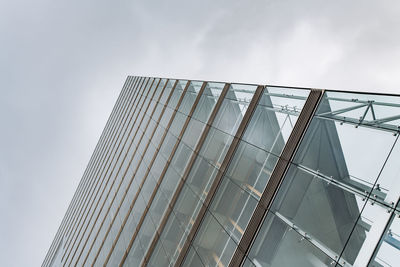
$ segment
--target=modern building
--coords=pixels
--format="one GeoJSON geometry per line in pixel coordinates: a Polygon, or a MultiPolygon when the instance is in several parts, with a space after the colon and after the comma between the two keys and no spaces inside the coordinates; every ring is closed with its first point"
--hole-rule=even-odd
{"type": "Polygon", "coordinates": [[[344,92],[340,91],[245,84],[211,82],[139,77],[128,77],[96,148],[42,266],[254,266],[400,266],[400,139],[400,97],[392,95],[344,92]]]}

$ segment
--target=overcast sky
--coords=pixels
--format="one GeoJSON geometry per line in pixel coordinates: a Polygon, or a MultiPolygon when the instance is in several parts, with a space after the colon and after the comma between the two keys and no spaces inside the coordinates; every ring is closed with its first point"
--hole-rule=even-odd
{"type": "Polygon", "coordinates": [[[334,1],[289,0],[271,1],[232,1],[214,0],[190,1],[64,0],[8,1],[0,0],[0,207],[0,257],[2,266],[39,266],[43,260],[98,140],[127,75],[170,77],[355,90],[400,93],[400,2],[395,0],[359,1],[338,0],[334,1]]]}

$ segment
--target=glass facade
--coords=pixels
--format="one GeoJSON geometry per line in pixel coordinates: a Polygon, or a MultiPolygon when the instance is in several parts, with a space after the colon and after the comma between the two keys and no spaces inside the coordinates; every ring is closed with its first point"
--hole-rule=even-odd
{"type": "Polygon", "coordinates": [[[400,259],[400,140],[400,96],[356,93],[312,89],[129,76],[123,88],[42,266],[324,266],[397,266],[400,259]]]}

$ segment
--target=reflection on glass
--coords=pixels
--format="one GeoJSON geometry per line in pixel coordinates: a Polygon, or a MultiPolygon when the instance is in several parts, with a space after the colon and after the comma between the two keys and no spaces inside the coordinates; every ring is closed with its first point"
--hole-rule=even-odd
{"type": "MultiPolygon", "coordinates": [[[[207,212],[201,225],[197,235],[193,242],[193,247],[197,252],[200,257],[206,266],[226,266],[228,265],[237,245],[229,236],[222,227],[212,215],[208,212],[207,212]]],[[[186,260],[183,266],[188,266],[186,260]]]]}
{"type": "Polygon", "coordinates": [[[196,109],[193,114],[193,118],[194,118],[204,123],[207,123],[210,115],[214,107],[217,102],[220,95],[225,84],[221,83],[207,83],[207,84],[196,108],[196,109]]]}
{"type": "Polygon", "coordinates": [[[183,100],[182,103],[179,108],[179,112],[181,112],[184,114],[189,115],[191,109],[200,90],[203,83],[204,82],[200,82],[194,81],[192,83],[191,81],[188,87],[183,100]]]}
{"type": "Polygon", "coordinates": [[[318,108],[317,113],[302,145],[303,153],[296,156],[296,162],[322,173],[333,179],[338,183],[365,194],[372,192],[378,201],[384,204],[389,204],[396,201],[399,191],[391,187],[393,176],[398,170],[392,166],[399,165],[391,163],[399,149],[395,147],[382,173],[380,173],[397,137],[400,115],[400,101],[398,97],[392,97],[376,95],[327,92],[318,108]],[[380,174],[379,182],[376,180],[380,174]]]}
{"type": "Polygon", "coordinates": [[[214,128],[210,128],[209,132],[205,141],[199,153],[202,156],[210,163],[219,169],[222,164],[226,154],[227,153],[233,139],[231,135],[226,134],[226,133],[214,128]]]}
{"type": "Polygon", "coordinates": [[[369,260],[381,236],[387,222],[390,216],[389,210],[378,205],[374,205],[375,202],[369,201],[370,204],[367,204],[363,210],[348,241],[339,261],[342,266],[367,266],[369,260]]]}
{"type": "Polygon", "coordinates": [[[291,266],[307,267],[332,266],[335,262],[334,260],[326,255],[311,242],[307,234],[292,226],[287,224],[287,221],[269,212],[262,226],[250,251],[249,256],[244,266],[253,266],[258,267],[262,266],[269,267],[293,267],[291,266]]]}
{"type": "Polygon", "coordinates": [[[238,244],[240,240],[255,208],[257,204],[257,200],[226,177],[222,181],[216,193],[210,208],[210,211],[216,219],[238,244]]]}
{"type": "MultiPolygon", "coordinates": [[[[271,210],[283,220],[307,233],[310,238],[319,244],[320,249],[332,257],[339,255],[347,241],[362,209],[365,204],[362,197],[344,188],[339,187],[320,176],[307,170],[291,165],[285,177],[282,185],[272,205],[271,210]]],[[[363,241],[353,247],[358,250],[363,241]]],[[[349,254],[348,258],[355,258],[354,254],[349,254]]],[[[360,238],[365,240],[365,234],[360,238]]]]}
{"type": "Polygon", "coordinates": [[[194,249],[190,249],[187,254],[186,257],[184,264],[184,266],[193,266],[200,267],[205,266],[195,250],[194,249]]]}
{"type": "Polygon", "coordinates": [[[383,193],[382,196],[384,202],[393,206],[400,197],[400,186],[398,185],[399,181],[400,173],[400,166],[399,162],[400,156],[400,143],[398,135],[396,142],[380,175],[375,187],[380,189],[378,190],[383,193]]]}
{"type": "Polygon", "coordinates": [[[400,259],[400,218],[397,212],[391,214],[388,226],[384,231],[384,233],[378,245],[377,250],[370,263],[368,266],[373,267],[391,267],[398,266],[400,259]]]}
{"type": "Polygon", "coordinates": [[[259,200],[269,179],[275,165],[277,161],[277,157],[262,150],[248,143],[241,141],[239,144],[234,156],[228,168],[227,175],[254,197],[259,200]]]}
{"type": "Polygon", "coordinates": [[[155,248],[151,258],[147,266],[159,267],[160,266],[168,266],[169,263],[168,258],[161,244],[162,243],[158,243],[155,248]]]}

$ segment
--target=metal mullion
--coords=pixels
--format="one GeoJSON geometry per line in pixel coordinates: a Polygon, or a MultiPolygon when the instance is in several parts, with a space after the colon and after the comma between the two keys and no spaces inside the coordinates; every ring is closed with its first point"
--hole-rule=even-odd
{"type": "MultiPolygon", "coordinates": [[[[124,107],[124,114],[120,118],[118,124],[120,125],[111,140],[110,144],[107,149],[101,163],[101,165],[93,176],[92,183],[90,188],[90,192],[87,192],[81,208],[79,212],[80,216],[76,227],[72,236],[68,236],[69,240],[68,246],[68,250],[63,254],[70,253],[72,249],[70,246],[72,242],[75,243],[84,224],[88,213],[87,206],[92,206],[95,201],[100,189],[103,185],[104,179],[103,173],[106,174],[115,157],[115,152],[118,151],[121,141],[126,131],[125,128],[124,134],[120,135],[125,127],[128,127],[129,123],[126,123],[128,118],[132,116],[131,111],[136,104],[134,103],[143,103],[141,100],[142,94],[137,102],[133,103],[130,100],[130,104],[124,107]],[[78,235],[75,234],[79,227],[78,235]],[[104,167],[108,164],[108,168],[104,167]]],[[[147,88],[149,80],[143,80],[141,84],[141,88],[147,88]]],[[[63,260],[65,256],[64,254],[63,260]]]]}
{"type": "MultiPolygon", "coordinates": [[[[111,222],[102,241],[101,245],[97,252],[93,261],[93,265],[95,263],[106,239],[111,229],[114,222],[118,215],[119,210],[123,202],[128,191],[128,187],[123,194],[124,194],[119,205],[111,222]]],[[[154,113],[158,103],[164,91],[168,84],[169,80],[167,80],[157,100],[155,100],[156,102],[150,115],[150,118],[154,113]]],[[[137,146],[134,152],[128,165],[128,167],[125,171],[123,175],[124,178],[134,157],[137,151],[138,146],[137,146]]],[[[149,119],[146,125],[140,138],[138,143],[140,143],[148,126],[150,122],[150,119],[149,119]]],[[[150,138],[146,146],[143,154],[146,153],[147,148],[150,142],[150,138]]],[[[120,183],[118,186],[117,192],[118,192],[120,187],[122,184],[123,180],[122,179],[120,183]]],[[[112,205],[117,194],[115,194],[110,205],[111,208],[111,204],[112,205]]],[[[154,96],[151,97],[152,101],[155,94],[155,91],[153,95],[154,96]]],[[[87,256],[85,257],[87,258],[89,255],[90,251],[89,251],[87,256]]],[[[142,118],[142,122],[145,116],[145,114],[142,118]]],[[[108,211],[107,210],[106,217],[108,213],[108,211]]],[[[86,260],[85,258],[84,265],[85,263],[87,259],[86,260]]],[[[135,137],[136,135],[138,133],[135,133],[135,137]]],[[[98,233],[101,230],[99,229],[98,233]]],[[[146,113],[147,115],[147,111],[146,109],[146,113]]],[[[161,83],[161,78],[160,81],[161,83]]],[[[149,104],[150,106],[150,101],[149,104]]],[[[133,139],[132,142],[133,144],[133,139]]],[[[93,244],[91,247],[92,248],[93,244]]]]}
{"type": "MultiPolygon", "coordinates": [[[[202,86],[199,92],[187,117],[175,144],[175,145],[167,162],[171,162],[172,159],[178,147],[189,123],[204,91],[207,83],[203,82],[202,86]]],[[[166,172],[170,165],[168,164],[163,171],[162,175],[160,176],[149,202],[148,206],[150,207],[155,196],[164,178],[166,172]]],[[[145,255],[142,265],[144,265],[147,261],[148,255],[152,255],[151,254],[154,249],[153,243],[154,239],[158,239],[158,232],[156,228],[156,232],[154,238],[153,238],[150,246],[145,255]]],[[[170,211],[170,205],[167,205],[167,212],[169,215],[170,211]]],[[[166,216],[163,216],[163,220],[164,218],[166,216]]],[[[173,200],[172,198],[171,203],[173,200]]],[[[175,192],[174,195],[175,197],[175,192]]]]}
{"type": "MultiPolygon", "coordinates": [[[[76,208],[75,206],[72,217],[70,224],[69,222],[70,227],[66,229],[64,235],[66,238],[65,245],[64,243],[64,247],[65,249],[70,242],[70,234],[74,231],[75,233],[76,229],[75,226],[77,221],[81,219],[80,215],[82,210],[82,208],[85,204],[85,200],[87,199],[89,194],[88,194],[87,190],[90,190],[93,184],[94,180],[93,175],[93,171],[95,171],[98,166],[98,162],[102,160],[103,157],[99,159],[99,160],[93,168],[91,173],[89,174],[90,179],[87,185],[83,195],[83,199],[79,199],[79,204],[76,208]]],[[[126,100],[121,108],[120,112],[115,119],[117,120],[113,122],[115,126],[119,124],[119,120],[122,120],[124,116],[123,113],[127,113],[124,110],[129,102],[132,102],[132,98],[131,94],[130,94],[126,96],[126,100]]],[[[104,154],[104,149],[110,149],[110,144],[108,140],[107,141],[107,142],[100,153],[101,154],[99,155],[104,154]]],[[[120,127],[116,126],[111,133],[111,135],[113,135],[116,129],[120,127]]],[[[64,259],[66,252],[64,251],[62,259],[64,259]]]]}
{"type": "Polygon", "coordinates": [[[192,155],[186,168],[176,190],[174,193],[172,198],[167,208],[167,212],[165,213],[157,230],[157,232],[153,239],[152,238],[151,244],[145,256],[143,265],[147,264],[153,252],[162,232],[164,229],[169,217],[178,198],[180,194],[186,180],[189,174],[201,148],[208,134],[210,128],[224,99],[226,94],[229,90],[230,84],[225,84],[225,85],[209,118],[207,123],[205,123],[205,127],[194,150],[192,155]]]}
{"type": "MultiPolygon", "coordinates": [[[[179,108],[187,91],[191,81],[187,81],[187,83],[170,118],[170,119],[161,139],[160,143],[156,151],[159,151],[164,140],[179,108]]],[[[145,175],[133,200],[129,212],[124,220],[124,222],[120,229],[120,233],[121,232],[133,207],[148,176],[151,168],[157,155],[158,154],[154,154],[152,159],[149,165],[145,175]]],[[[146,214],[149,208],[148,202],[144,211],[133,235],[121,261],[119,265],[121,266],[125,260],[133,244],[134,239],[135,239],[138,232],[146,214]]],[[[164,176],[166,170],[166,166],[168,166],[170,162],[168,159],[160,176],[164,176]]],[[[163,112],[167,107],[170,97],[167,101],[163,112]]],[[[110,251],[108,258],[107,256],[107,261],[111,255],[112,251],[110,251]]],[[[150,199],[154,198],[153,193],[150,199]]],[[[143,156],[140,161],[140,163],[143,159],[143,156]]],[[[172,89],[171,96],[172,96],[173,91],[172,89]]],[[[176,83],[178,83],[178,79],[176,83]]]]}
{"type": "MultiPolygon", "coordinates": [[[[104,158],[103,153],[109,143],[110,142],[106,140],[111,140],[111,138],[106,138],[108,135],[105,137],[105,142],[99,153],[100,157],[98,157],[96,161],[92,164],[90,171],[87,176],[88,176],[86,185],[85,186],[84,190],[87,190],[87,187],[91,185],[91,181],[93,174],[102,158],[104,158]]],[[[114,124],[111,129],[107,134],[109,134],[113,135],[114,132],[117,127],[118,123],[118,118],[122,113],[126,106],[126,105],[132,97],[130,93],[128,91],[128,94],[124,96],[127,100],[121,104],[123,105],[121,106],[119,111],[113,119],[114,124]]],[[[79,210],[80,205],[76,208],[78,209],[76,212],[79,210]]],[[[81,204],[82,200],[78,202],[81,204]]],[[[82,196],[81,198],[78,200],[81,200],[82,196]]],[[[68,229],[67,232],[68,234],[68,229]]]]}
{"type": "Polygon", "coordinates": [[[255,209],[243,235],[239,243],[229,264],[229,267],[233,267],[240,266],[249,252],[251,246],[254,241],[256,236],[262,225],[268,210],[289,167],[291,161],[309,125],[318,105],[322,98],[323,90],[312,89],[301,112],[293,129],[276,164],[269,180],[255,209]]]}
{"type": "MultiPolygon", "coordinates": [[[[120,106],[120,104],[126,91],[127,86],[131,80],[131,76],[128,76],[121,91],[114,107],[107,121],[106,125],[94,150],[94,153],[89,162],[85,170],[85,173],[94,160],[96,158],[99,156],[100,142],[105,136],[111,126],[111,120],[115,115],[116,111],[120,106]]],[[[54,239],[44,260],[42,266],[47,265],[50,259],[50,255],[54,252],[60,241],[60,237],[63,233],[67,224],[66,224],[69,219],[73,205],[75,205],[76,199],[78,195],[78,190],[77,190],[72,199],[64,217],[54,239]]],[[[78,185],[78,189],[79,188],[80,185],[78,185]]],[[[84,173],[83,177],[86,174],[84,173]]],[[[133,78],[136,79],[136,77],[133,78]]]]}
{"type": "Polygon", "coordinates": [[[264,88],[263,86],[258,86],[255,92],[243,118],[239,126],[232,142],[218,172],[202,205],[193,225],[175,264],[175,266],[179,266],[182,264],[191,244],[193,241],[200,227],[205,215],[221,181],[224,174],[225,174],[228,165],[232,158],[241,138],[243,137],[244,131],[247,126],[254,111],[262,95],[264,88]]]}
{"type": "MultiPolygon", "coordinates": [[[[126,100],[122,107],[121,112],[116,118],[115,122],[113,123],[117,126],[113,128],[113,129],[109,138],[107,138],[107,142],[100,153],[103,155],[100,159],[96,164],[91,175],[91,179],[88,186],[90,190],[93,188],[93,184],[96,180],[97,174],[93,174],[93,172],[98,172],[99,170],[99,162],[104,162],[104,160],[107,155],[111,149],[112,145],[110,144],[114,141],[118,131],[116,130],[120,128],[120,121],[124,119],[125,115],[121,115],[126,113],[126,108],[128,103],[133,101],[131,94],[130,94],[126,96],[127,102],[126,100]]],[[[69,225],[74,226],[79,217],[78,217],[81,211],[83,206],[86,202],[84,201],[90,196],[88,191],[84,196],[83,195],[84,199],[80,201],[80,205],[77,208],[75,212],[75,219],[69,225]]],[[[68,242],[69,240],[69,233],[73,229],[71,228],[70,227],[71,230],[67,230],[66,234],[67,240],[68,242]]],[[[141,80],[140,87],[142,87],[143,83],[141,80]]],[[[134,102],[135,103],[136,102],[136,98],[134,102]]]]}
{"type": "MultiPolygon", "coordinates": [[[[159,79],[158,83],[152,95],[149,99],[150,99],[146,108],[140,121],[139,126],[142,124],[145,117],[151,104],[151,100],[154,96],[156,92],[161,81],[161,79],[159,79]]],[[[116,193],[113,198],[110,205],[100,226],[96,234],[95,239],[97,239],[97,237],[112,205],[117,194],[118,193],[116,193]]],[[[98,251],[96,254],[94,261],[95,262],[104,242],[107,237],[107,236],[116,217],[114,217],[109,227],[98,251]]],[[[128,151],[129,151],[137,134],[139,131],[139,127],[138,127],[129,145],[128,151]]],[[[107,199],[109,193],[111,189],[114,184],[116,178],[121,170],[122,164],[121,164],[108,193],[106,197],[107,199]]],[[[95,242],[94,241],[91,245],[84,262],[84,265],[88,257],[95,242]]],[[[117,191],[118,192],[123,180],[124,179],[122,178],[118,186],[117,191]]],[[[124,177],[129,168],[130,162],[129,163],[128,167],[124,172],[123,176],[124,177]]],[[[127,156],[127,153],[126,153],[122,162],[124,162],[127,156]]],[[[164,90],[167,85],[167,83],[165,83],[164,88],[163,86],[162,91],[164,90]]],[[[151,113],[153,113],[156,107],[155,105],[151,113]]],[[[102,206],[101,209],[102,210],[104,205],[106,202],[105,200],[102,206]]],[[[148,121],[145,128],[146,130],[149,123],[148,121]]],[[[120,205],[116,212],[116,216],[120,207],[120,205]]],[[[133,153],[132,158],[132,160],[134,155],[133,153]]],[[[160,97],[162,93],[163,92],[161,92],[160,97]]],[[[136,153],[136,148],[135,151],[136,153]]],[[[97,217],[96,220],[98,219],[97,217]]]]}
{"type": "MultiPolygon", "coordinates": [[[[128,105],[132,105],[134,101],[132,96],[135,95],[132,89],[130,93],[130,94],[126,96],[126,97],[128,101],[124,105],[122,109],[122,110],[125,115],[119,115],[114,123],[115,125],[121,124],[120,121],[123,120],[126,114],[127,103],[132,103],[128,105]]],[[[111,142],[115,139],[115,135],[117,135],[116,130],[117,128],[119,129],[120,127],[114,127],[110,137],[108,138],[107,143],[105,147],[106,152],[105,154],[103,150],[102,152],[102,156],[103,155],[100,161],[104,162],[104,158],[106,157],[110,150],[111,149],[109,148],[114,146],[109,143],[111,142]],[[114,135],[112,139],[111,136],[114,135]]],[[[93,185],[97,179],[95,174],[92,173],[92,177],[90,182],[89,189],[90,191],[94,190],[93,185]]],[[[76,212],[78,212],[79,220],[77,227],[78,227],[82,218],[80,215],[85,206],[81,206],[81,208],[76,212]]],[[[85,200],[87,200],[90,195],[88,194],[91,192],[86,192],[86,195],[85,200]]],[[[97,168],[93,169],[98,171],[99,167],[98,164],[100,163],[97,163],[97,168]]],[[[86,201],[79,201],[84,203],[82,204],[84,205],[86,201]]],[[[76,232],[76,227],[74,231],[76,232]]],[[[64,254],[63,258],[66,256],[64,254]]],[[[86,205],[87,207],[87,202],[86,205]]],[[[63,253],[65,254],[66,252],[63,253]]]]}
{"type": "MultiPolygon", "coordinates": [[[[130,206],[130,208],[122,223],[119,231],[118,232],[117,236],[114,241],[110,251],[108,255],[107,254],[106,263],[107,263],[119,238],[129,216],[131,212],[137,197],[138,197],[138,192],[137,192],[130,206]]],[[[163,109],[160,113],[157,124],[161,126],[159,123],[161,119],[163,116],[164,112],[167,107],[167,104],[172,96],[175,88],[178,83],[178,80],[175,80],[175,82],[169,94],[167,99],[164,104],[160,102],[159,103],[163,105],[163,109]]],[[[143,159],[143,154],[142,156],[138,163],[134,173],[131,178],[125,191],[122,202],[125,198],[129,190],[138,169],[139,169],[141,162],[143,159]]],[[[145,150],[147,150],[147,148],[150,144],[151,140],[153,137],[157,129],[157,127],[155,127],[152,132],[149,139],[148,143],[146,146],[145,150]]],[[[160,148],[163,140],[161,140],[157,150],[157,152],[160,148]]],[[[155,154],[150,165],[154,162],[156,156],[155,154]]],[[[144,182],[143,182],[138,189],[142,187],[144,182]]],[[[144,131],[141,137],[142,139],[144,135],[144,131]]],[[[136,147],[135,154],[137,149],[136,147]]]]}
{"type": "MultiPolygon", "coordinates": [[[[131,211],[138,196],[139,192],[137,192],[130,206],[130,208],[121,225],[120,229],[108,255],[107,256],[106,261],[107,263],[109,259],[122,231],[125,225],[131,211]]],[[[176,80],[164,105],[160,101],[159,103],[163,105],[163,108],[159,116],[157,124],[161,126],[159,123],[163,115],[169,101],[173,94],[177,84],[178,84],[178,80],[176,80]]],[[[128,192],[135,176],[138,169],[139,169],[141,162],[143,159],[144,155],[142,155],[132,176],[125,191],[123,198],[122,203],[128,192]]],[[[149,139],[148,143],[145,148],[145,153],[157,129],[157,127],[155,127],[152,132],[149,139]]],[[[161,140],[159,145],[156,150],[157,152],[160,148],[163,140],[161,140]]],[[[150,165],[154,162],[156,155],[154,155],[152,161],[150,165]]],[[[138,191],[142,187],[144,182],[139,186],[138,191]]],[[[143,133],[140,140],[144,137],[144,131],[143,133]]],[[[134,153],[137,151],[138,147],[137,147],[134,153]]],[[[132,159],[133,161],[133,156],[132,159]]]]}
{"type": "MultiPolygon", "coordinates": [[[[131,94],[129,94],[125,96],[126,100],[122,105],[120,112],[116,115],[114,123],[114,126],[109,134],[110,134],[106,140],[106,142],[103,147],[101,151],[101,156],[98,160],[93,166],[90,174],[89,187],[92,186],[93,180],[96,175],[94,175],[94,172],[99,171],[99,166],[100,162],[104,162],[104,158],[106,157],[108,152],[110,149],[110,144],[114,141],[117,129],[119,129],[119,121],[123,119],[123,118],[122,114],[126,108],[128,102],[132,99],[131,94]]],[[[81,208],[85,203],[85,199],[87,199],[88,195],[89,194],[84,194],[83,196],[84,200],[82,202],[82,198],[79,202],[79,205],[75,211],[75,217],[77,212],[80,212],[81,208]]],[[[70,226],[66,231],[65,235],[68,239],[69,241],[69,233],[71,229],[71,227],[76,224],[75,223],[77,219],[78,218],[74,217],[72,222],[70,222],[70,226]]],[[[139,86],[142,87],[142,84],[143,80],[141,80],[139,86]]],[[[135,104],[136,102],[136,97],[133,101],[135,104]]]]}
{"type": "MultiPolygon", "coordinates": [[[[390,212],[391,214],[385,225],[385,226],[380,236],[379,240],[374,249],[372,254],[371,254],[369,258],[368,265],[366,266],[372,266],[372,264],[377,255],[386,236],[396,216],[400,216],[400,215],[396,213],[396,208],[399,206],[400,202],[400,198],[399,198],[396,203],[393,207],[392,209],[388,210],[389,214],[390,212]]],[[[337,263],[339,263],[340,257],[337,259],[337,263]]],[[[342,253],[344,252],[345,248],[343,248],[343,252],[342,253]]],[[[349,238],[350,240],[350,235],[349,238]]]]}
{"type": "MultiPolygon", "coordinates": [[[[119,167],[118,171],[113,180],[108,192],[107,193],[106,197],[101,205],[99,212],[96,218],[95,219],[96,223],[106,202],[108,196],[112,189],[112,187],[119,172],[127,155],[128,154],[125,154],[121,164],[119,167]]],[[[121,147],[125,147],[129,137],[132,133],[133,127],[136,123],[138,117],[143,107],[146,100],[144,100],[141,107],[139,112],[137,113],[136,118],[134,124],[130,128],[129,132],[126,136],[128,138],[124,141],[124,145],[121,147]]],[[[101,198],[105,191],[106,185],[103,189],[103,190],[95,207],[93,212],[92,212],[90,217],[89,222],[91,221],[94,215],[101,198]]],[[[84,245],[85,247],[95,226],[95,224],[94,223],[90,230],[89,234],[85,240],[85,243],[84,245]]],[[[127,151],[129,151],[130,147],[131,146],[134,139],[139,128],[138,126],[137,128],[127,151]]],[[[108,183],[115,168],[115,166],[114,166],[108,177],[106,184],[108,184],[108,183]]],[[[122,154],[123,149],[122,148],[118,155],[117,162],[122,154]]],[[[77,259],[78,262],[82,254],[83,250],[81,250],[77,259]]],[[[96,234],[96,237],[102,226],[105,219],[105,217],[100,226],[99,230],[96,234]]],[[[71,259],[73,259],[74,258],[77,251],[77,249],[76,249],[71,259]]],[[[88,256],[89,254],[91,249],[94,244],[94,242],[93,242],[88,252],[88,256]]],[[[83,239],[83,235],[78,243],[78,247],[83,239]]],[[[153,81],[149,88],[153,86],[155,79],[153,79],[153,81]]],[[[149,93],[150,93],[150,88],[145,97],[147,98],[149,93]]],[[[87,224],[85,228],[85,232],[89,226],[89,224],[87,224]]],[[[146,110],[150,104],[150,100],[147,105],[146,110]]],[[[161,80],[160,80],[157,85],[158,86],[161,80]]],[[[153,94],[153,96],[155,92],[154,90],[153,94]]]]}
{"type": "MultiPolygon", "coordinates": [[[[122,141],[125,137],[128,138],[129,134],[127,136],[128,129],[131,122],[134,116],[132,112],[134,105],[131,105],[129,109],[127,107],[125,110],[126,115],[123,119],[122,125],[118,131],[118,135],[115,141],[113,148],[111,152],[113,151],[111,160],[109,160],[112,154],[109,154],[105,165],[109,165],[108,166],[105,171],[105,168],[101,168],[101,174],[97,177],[103,177],[98,179],[93,191],[92,192],[88,202],[86,202],[86,206],[83,211],[85,215],[80,217],[79,221],[78,226],[80,225],[78,233],[75,237],[72,246],[69,250],[67,259],[68,259],[75,243],[78,238],[81,231],[85,224],[85,229],[80,239],[79,244],[82,239],[85,232],[91,220],[86,220],[94,203],[96,202],[95,210],[91,214],[90,219],[91,219],[104,192],[107,186],[113,171],[123,150],[124,146],[121,146],[122,141]],[[111,166],[115,157],[118,152],[120,148],[120,151],[116,161],[112,167],[111,166]],[[104,183],[104,187],[101,192],[98,199],[97,198],[98,194],[101,189],[104,183]],[[84,216],[82,224],[80,222],[84,216]],[[106,177],[108,172],[108,180],[106,177]],[[117,143],[116,149],[114,148],[117,143]],[[89,209],[86,208],[90,205],[89,209]],[[110,174],[109,171],[109,170],[111,170],[110,174]],[[121,136],[122,130],[123,132],[121,136]],[[94,193],[94,197],[92,197],[94,193]],[[93,192],[96,191],[96,193],[93,192]]],[[[131,127],[132,130],[136,122],[138,115],[141,111],[145,101],[141,102],[141,100],[144,95],[141,95],[138,104],[141,103],[134,122],[131,127]]],[[[149,78],[145,84],[143,91],[144,90],[151,87],[154,81],[154,78],[149,87],[148,87],[150,79],[149,78]]],[[[151,91],[148,89],[147,94],[151,91]]],[[[76,248],[73,255],[76,253],[76,248]]]]}

